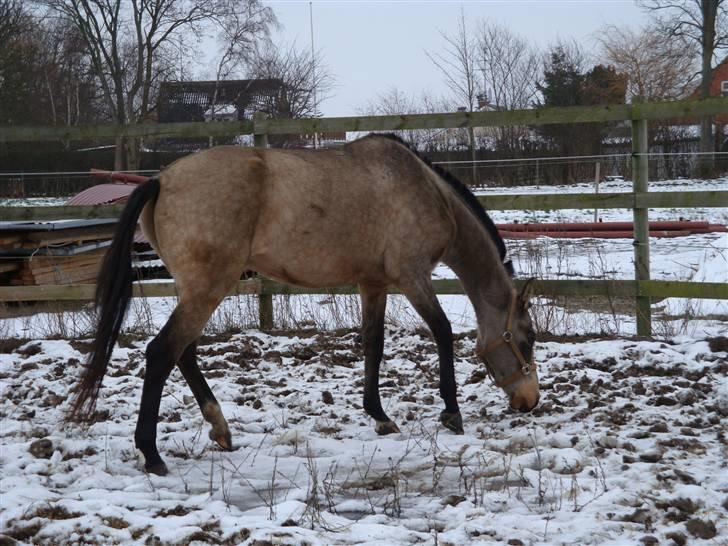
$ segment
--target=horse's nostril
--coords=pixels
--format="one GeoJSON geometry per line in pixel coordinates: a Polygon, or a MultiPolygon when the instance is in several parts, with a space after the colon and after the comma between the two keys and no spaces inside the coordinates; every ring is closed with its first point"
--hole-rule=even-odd
{"type": "Polygon", "coordinates": [[[520,393],[515,393],[511,400],[510,404],[512,408],[519,411],[526,412],[531,411],[538,403],[540,396],[539,392],[534,396],[523,395],[520,393]]]}

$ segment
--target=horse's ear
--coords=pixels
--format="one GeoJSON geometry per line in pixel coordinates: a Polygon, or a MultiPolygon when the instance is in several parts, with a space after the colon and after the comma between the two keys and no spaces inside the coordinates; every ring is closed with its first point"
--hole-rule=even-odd
{"type": "Polygon", "coordinates": [[[525,283],[519,296],[519,299],[523,308],[528,309],[529,301],[532,295],[532,285],[536,278],[530,277],[525,283]]]}

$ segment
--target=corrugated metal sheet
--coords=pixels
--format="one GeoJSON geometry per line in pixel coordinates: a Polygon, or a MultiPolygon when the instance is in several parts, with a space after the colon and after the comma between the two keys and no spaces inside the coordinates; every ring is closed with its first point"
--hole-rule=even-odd
{"type": "MultiPolygon", "coordinates": [[[[113,184],[100,184],[87,189],[74,196],[67,201],[67,205],[79,206],[123,203],[132,191],[138,187],[138,184],[134,184],[115,183],[113,184]]],[[[135,234],[134,242],[139,243],[148,243],[147,239],[143,236],[141,229],[138,228],[135,234]]]]}
{"type": "Polygon", "coordinates": [[[94,186],[83,191],[68,200],[67,205],[79,205],[77,206],[108,204],[123,202],[133,190],[137,188],[138,184],[102,184],[94,186]]]}

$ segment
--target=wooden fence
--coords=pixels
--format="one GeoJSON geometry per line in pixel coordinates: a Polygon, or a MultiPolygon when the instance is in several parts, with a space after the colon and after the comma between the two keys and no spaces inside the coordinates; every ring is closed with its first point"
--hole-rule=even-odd
{"type": "MultiPolygon", "coordinates": [[[[102,125],[70,127],[0,127],[0,143],[15,141],[89,140],[120,137],[168,138],[219,137],[253,133],[256,146],[267,147],[268,135],[347,131],[387,131],[409,129],[453,128],[625,121],[631,122],[632,130],[633,191],[628,193],[588,194],[532,194],[483,196],[479,198],[489,210],[613,209],[633,209],[635,280],[540,280],[534,284],[535,293],[545,296],[594,296],[634,298],[636,303],[637,333],[641,335],[651,335],[651,300],[665,297],[720,299],[728,299],[728,283],[667,282],[650,280],[648,208],[728,207],[728,191],[649,192],[647,182],[648,152],[647,129],[649,120],[696,117],[728,113],[728,98],[720,97],[697,101],[682,101],[486,112],[349,117],[282,120],[256,115],[253,121],[206,123],[145,124],[132,126],[102,125]]],[[[257,294],[260,299],[260,326],[266,330],[273,327],[272,296],[276,294],[349,294],[357,292],[354,286],[325,289],[304,289],[257,279],[239,282],[235,294],[257,294]]],[[[42,207],[28,208],[0,207],[0,220],[48,220],[52,219],[117,217],[121,207],[42,207]]],[[[0,301],[90,300],[93,296],[94,285],[0,287],[0,301]]],[[[147,297],[175,295],[174,283],[169,282],[135,284],[135,295],[147,297]]],[[[463,294],[457,280],[434,281],[438,294],[463,294]]]]}

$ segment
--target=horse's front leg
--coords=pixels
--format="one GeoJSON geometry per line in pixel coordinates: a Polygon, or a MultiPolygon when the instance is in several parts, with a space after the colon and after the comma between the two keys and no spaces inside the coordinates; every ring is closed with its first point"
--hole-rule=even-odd
{"type": "Polygon", "coordinates": [[[454,366],[453,336],[450,322],[441,307],[432,286],[431,279],[427,277],[400,287],[412,305],[431,330],[438,349],[440,382],[439,386],[440,394],[445,404],[445,408],[440,415],[440,421],[447,428],[459,434],[464,434],[463,425],[457,399],[457,388],[455,379],[454,366]]]}
{"type": "Polygon", "coordinates": [[[379,374],[380,364],[383,356],[384,336],[384,324],[387,296],[386,288],[360,285],[360,291],[362,306],[362,340],[365,358],[365,378],[363,406],[367,414],[376,421],[375,429],[378,434],[382,435],[399,432],[399,428],[386,414],[382,408],[379,391],[379,374]]]}

